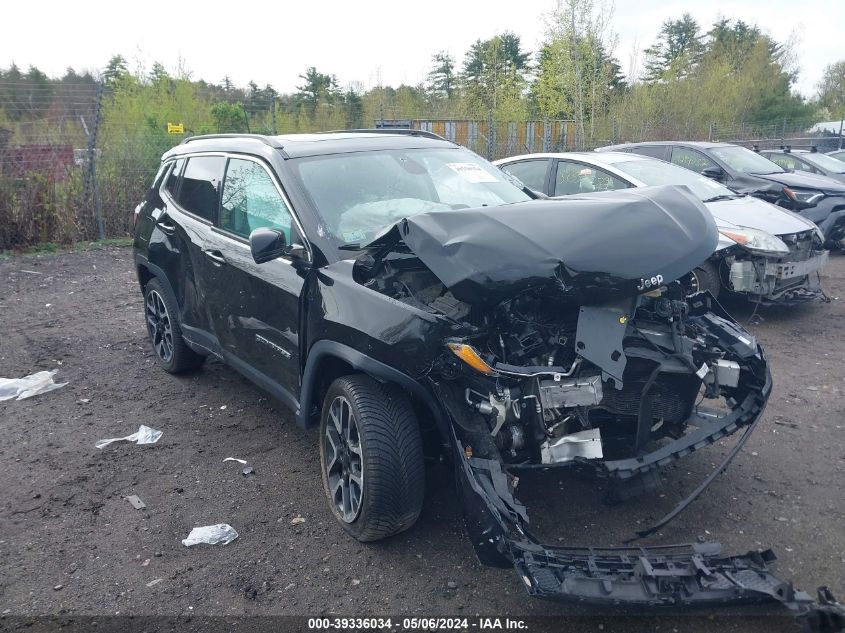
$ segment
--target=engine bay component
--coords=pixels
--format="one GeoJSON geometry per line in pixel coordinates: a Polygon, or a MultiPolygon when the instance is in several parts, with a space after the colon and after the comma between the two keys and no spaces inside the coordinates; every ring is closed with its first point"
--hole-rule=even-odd
{"type": "MultiPolygon", "coordinates": [[[[600,375],[595,375],[572,380],[541,380],[539,384],[539,395],[543,410],[574,407],[598,405],[602,399],[602,383],[600,375]]],[[[550,414],[547,419],[551,418],[550,414]]]]}
{"type": "Polygon", "coordinates": [[[541,446],[541,459],[544,464],[560,463],[572,461],[577,458],[590,459],[601,459],[603,456],[600,432],[599,428],[594,428],[561,437],[556,440],[544,442],[541,446]]]}

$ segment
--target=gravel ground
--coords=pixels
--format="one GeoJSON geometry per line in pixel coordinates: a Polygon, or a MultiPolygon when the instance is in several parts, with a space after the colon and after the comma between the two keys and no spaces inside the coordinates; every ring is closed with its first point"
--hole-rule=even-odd
{"type": "MultiPolygon", "coordinates": [[[[791,620],[774,607],[734,611],[730,617],[705,613],[688,616],[623,618],[571,606],[528,599],[514,572],[481,567],[463,533],[461,512],[447,466],[430,464],[424,513],[416,527],[383,543],[363,545],[349,539],[335,523],[322,497],[315,433],[298,430],[289,412],[226,366],[212,361],[196,373],[174,378],[157,368],[143,328],[142,299],[132,270],[130,249],[112,247],[93,251],[8,258],[0,262],[0,377],[19,377],[42,369],[58,369],[57,379],[68,386],[25,401],[0,403],[0,476],[6,483],[0,506],[0,626],[38,615],[309,615],[564,615],[573,630],[726,630],[793,631],[791,620]],[[241,535],[231,545],[186,547],[181,543],[193,526],[229,522],[241,535]],[[142,446],[122,442],[97,450],[96,440],[129,435],[142,423],[164,431],[158,444],[142,446]],[[247,460],[256,473],[244,477],[240,463],[222,461],[230,456],[247,460]],[[137,511],[124,498],[137,494],[148,507],[137,511]]],[[[765,344],[776,383],[764,419],[734,463],[687,512],[648,541],[652,543],[684,542],[699,536],[720,540],[728,552],[773,547],[780,558],[776,571],[812,593],[820,583],[845,594],[845,537],[842,487],[845,452],[842,357],[845,286],[845,255],[834,253],[823,281],[832,303],[760,311],[763,321],[748,327],[765,344]]],[[[611,507],[601,504],[592,484],[561,474],[525,476],[518,494],[529,507],[538,532],[553,542],[563,534],[570,543],[612,544],[630,536],[633,528],[659,518],[698,483],[731,447],[732,439],[695,454],[663,473],[666,485],[658,494],[611,507]]],[[[747,322],[751,310],[739,304],[735,316],[747,322]]]]}

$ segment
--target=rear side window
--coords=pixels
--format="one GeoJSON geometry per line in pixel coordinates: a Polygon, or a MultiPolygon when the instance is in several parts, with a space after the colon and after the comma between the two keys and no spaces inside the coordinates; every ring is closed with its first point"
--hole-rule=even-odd
{"type": "Polygon", "coordinates": [[[167,177],[165,188],[175,200],[176,197],[178,182],[181,171],[184,164],[184,159],[181,158],[176,160],[174,165],[167,177]]]}
{"type": "Polygon", "coordinates": [[[660,159],[664,159],[666,154],[666,146],[637,146],[631,149],[632,152],[638,154],[660,159]]]}
{"type": "Polygon", "coordinates": [[[284,231],[288,245],[292,243],[291,234],[292,215],[267,171],[254,161],[241,159],[231,159],[228,164],[223,191],[219,227],[242,237],[247,237],[254,230],[263,226],[284,231]]]}
{"type": "Polygon", "coordinates": [[[548,162],[550,161],[546,160],[529,160],[517,162],[501,166],[503,171],[516,177],[527,187],[532,190],[537,192],[546,193],[546,177],[548,162]]]}
{"type": "Polygon", "coordinates": [[[707,167],[718,167],[713,161],[700,152],[690,149],[682,147],[672,147],[671,162],[682,167],[701,174],[707,167]]]}
{"type": "Polygon", "coordinates": [[[189,158],[182,177],[182,181],[177,194],[177,200],[180,206],[186,210],[206,220],[213,222],[216,216],[219,203],[220,189],[226,158],[217,156],[199,156],[189,158]]]}
{"type": "Polygon", "coordinates": [[[629,184],[607,172],[598,168],[580,163],[562,160],[558,162],[555,178],[554,196],[570,195],[600,191],[608,191],[629,188],[629,184]]]}

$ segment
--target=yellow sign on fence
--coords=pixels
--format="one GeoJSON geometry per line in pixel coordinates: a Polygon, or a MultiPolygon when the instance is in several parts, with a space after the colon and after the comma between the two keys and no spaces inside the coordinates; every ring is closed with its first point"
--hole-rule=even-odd
{"type": "Polygon", "coordinates": [[[167,127],[167,132],[170,134],[184,134],[184,123],[173,124],[168,122],[167,127]]]}

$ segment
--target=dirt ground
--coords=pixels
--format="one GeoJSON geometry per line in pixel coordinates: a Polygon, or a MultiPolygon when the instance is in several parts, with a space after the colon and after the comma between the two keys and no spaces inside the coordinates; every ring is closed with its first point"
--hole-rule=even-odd
{"type": "MultiPolygon", "coordinates": [[[[157,368],[142,323],[142,299],[132,270],[130,249],[110,247],[102,250],[9,258],[0,262],[0,377],[16,377],[55,368],[65,388],[24,401],[0,403],[0,479],[5,482],[0,507],[0,609],[7,625],[16,618],[52,614],[99,615],[454,615],[569,616],[570,630],[606,631],[624,621],[624,630],[677,631],[722,630],[792,631],[791,619],[773,606],[732,612],[757,616],[751,619],[708,614],[621,620],[595,610],[528,599],[515,572],[481,567],[462,531],[463,521],[448,466],[430,464],[424,513],[416,527],[383,543],[363,545],[353,541],[335,524],[322,496],[316,434],[297,429],[290,413],[228,367],[214,361],[190,376],[174,377],[157,368]],[[229,522],[241,535],[230,545],[185,547],[181,543],[193,526],[229,522]],[[98,451],[93,444],[99,439],[129,435],[142,423],[164,432],[155,445],[116,443],[98,451]],[[247,460],[256,474],[244,477],[240,463],[222,461],[229,456],[247,460]],[[148,507],[137,511],[124,498],[137,494],[148,507]]],[[[722,541],[726,552],[772,547],[780,557],[775,571],[812,593],[822,583],[845,595],[844,383],[845,255],[833,253],[823,281],[832,303],[760,311],[763,321],[747,327],[765,344],[776,385],[763,421],[729,470],[689,509],[648,543],[688,542],[699,536],[722,541]]],[[[664,472],[665,486],[659,493],[610,508],[600,502],[592,485],[563,474],[524,476],[517,494],[528,505],[538,532],[551,541],[564,537],[569,543],[617,544],[668,510],[706,476],[732,444],[732,439],[696,453],[664,472]]],[[[738,305],[735,316],[746,323],[751,311],[738,305]]]]}

